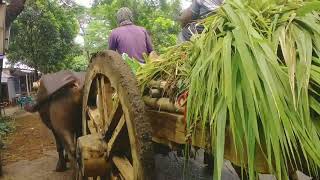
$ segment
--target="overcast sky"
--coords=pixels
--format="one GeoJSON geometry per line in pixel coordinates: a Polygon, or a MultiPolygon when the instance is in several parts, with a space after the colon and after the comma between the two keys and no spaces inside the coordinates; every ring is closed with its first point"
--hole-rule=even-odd
{"type": "Polygon", "coordinates": [[[92,3],[92,0],[76,0],[74,1],[80,5],[87,6],[85,7],[90,7],[92,3]]]}
{"type": "MultiPolygon", "coordinates": [[[[81,5],[88,7],[90,7],[92,3],[92,0],[76,0],[74,1],[81,5]]],[[[191,0],[182,0],[182,6],[183,8],[187,8],[190,4],[191,0]]]]}

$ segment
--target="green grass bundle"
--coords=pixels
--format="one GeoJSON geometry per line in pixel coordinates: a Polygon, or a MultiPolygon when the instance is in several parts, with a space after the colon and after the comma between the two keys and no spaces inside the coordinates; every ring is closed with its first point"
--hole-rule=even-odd
{"type": "Polygon", "coordinates": [[[297,1],[261,0],[255,1],[229,0],[221,7],[219,11],[202,22],[206,29],[204,33],[190,42],[173,48],[162,56],[163,62],[148,63],[137,75],[143,87],[152,79],[175,79],[176,85],[181,81],[189,92],[187,108],[187,120],[188,126],[193,133],[199,133],[191,130],[198,124],[211,129],[211,137],[215,162],[215,178],[220,180],[223,164],[225,136],[227,126],[231,130],[238,154],[243,161],[243,166],[247,167],[250,179],[256,179],[255,164],[256,147],[264,147],[269,171],[277,176],[277,180],[288,179],[288,166],[298,166],[302,159],[307,159],[308,171],[315,173],[320,170],[320,141],[319,137],[320,105],[320,17],[318,11],[320,4],[316,1],[297,1]],[[181,49],[188,51],[185,59],[179,58],[181,49]],[[241,157],[245,150],[248,158],[241,157]]]}
{"type": "Polygon", "coordinates": [[[128,65],[134,74],[136,74],[139,69],[141,66],[141,65],[136,59],[132,58],[130,58],[127,54],[123,54],[122,57],[123,59],[128,65]]]}

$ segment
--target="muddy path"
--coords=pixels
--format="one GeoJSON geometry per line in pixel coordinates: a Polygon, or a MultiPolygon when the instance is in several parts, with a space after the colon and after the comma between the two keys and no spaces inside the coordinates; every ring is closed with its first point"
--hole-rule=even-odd
{"type": "Polygon", "coordinates": [[[2,157],[4,176],[0,178],[5,180],[9,179],[16,180],[34,179],[45,180],[60,180],[58,179],[64,180],[71,179],[71,171],[60,173],[54,172],[55,167],[57,160],[57,155],[55,147],[55,142],[53,136],[49,130],[43,125],[39,118],[38,114],[32,114],[24,112],[16,115],[16,121],[15,119],[16,128],[15,132],[8,137],[5,148],[2,152],[2,157]]]}

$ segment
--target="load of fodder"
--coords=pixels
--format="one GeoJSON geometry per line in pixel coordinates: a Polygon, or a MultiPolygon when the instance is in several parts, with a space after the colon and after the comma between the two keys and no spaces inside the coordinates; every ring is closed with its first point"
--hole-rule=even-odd
{"type": "Polygon", "coordinates": [[[205,31],[191,41],[169,48],[167,52],[160,56],[160,61],[148,61],[146,65],[138,71],[137,76],[142,88],[146,88],[152,80],[163,80],[167,81],[166,90],[166,95],[175,98],[183,92],[188,90],[187,117],[187,124],[190,131],[196,133],[193,127],[199,124],[210,129],[215,165],[215,178],[220,179],[223,165],[223,161],[226,127],[230,128],[235,143],[238,156],[243,159],[243,166],[247,168],[251,180],[255,178],[255,157],[256,147],[264,147],[269,171],[276,175],[278,179],[288,179],[288,166],[298,166],[302,159],[306,159],[308,171],[315,173],[320,167],[320,142],[319,138],[320,102],[320,23],[319,9],[320,5],[318,1],[286,0],[227,0],[218,11],[201,22],[205,27],[205,31]],[[245,150],[248,157],[240,157],[245,150]]]}

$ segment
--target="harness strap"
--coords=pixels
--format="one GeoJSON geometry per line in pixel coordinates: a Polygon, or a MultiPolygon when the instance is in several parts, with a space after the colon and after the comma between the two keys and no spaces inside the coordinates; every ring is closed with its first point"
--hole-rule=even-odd
{"type": "MultiPolygon", "coordinates": [[[[177,100],[178,105],[182,107],[183,105],[184,107],[184,111],[183,115],[184,115],[183,121],[185,126],[185,131],[187,134],[187,123],[186,119],[187,113],[187,105],[188,93],[190,92],[186,91],[180,95],[177,100]]],[[[190,144],[192,141],[191,137],[187,137],[187,140],[190,144]]]]}

